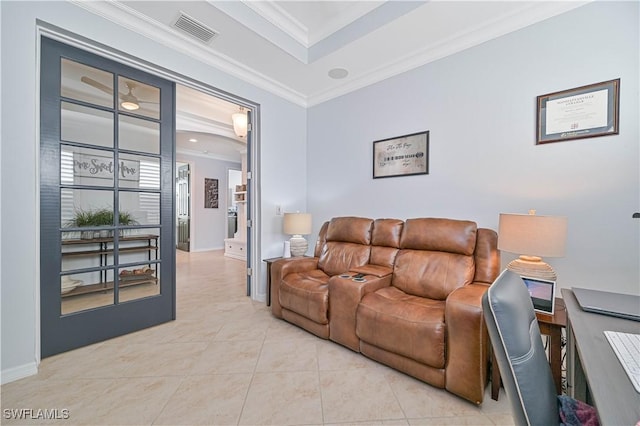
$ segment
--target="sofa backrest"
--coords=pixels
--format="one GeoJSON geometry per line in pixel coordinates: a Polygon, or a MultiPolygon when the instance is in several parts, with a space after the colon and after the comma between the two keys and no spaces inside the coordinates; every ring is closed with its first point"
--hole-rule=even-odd
{"type": "Polygon", "coordinates": [[[319,255],[318,268],[324,271],[327,275],[332,276],[348,271],[354,267],[361,266],[369,262],[370,254],[370,249],[373,219],[354,217],[338,217],[331,219],[328,225],[326,233],[326,240],[319,255]]]}
{"type": "Polygon", "coordinates": [[[500,273],[500,253],[497,248],[498,234],[493,230],[485,228],[478,228],[476,246],[474,253],[475,265],[475,273],[474,282],[480,282],[491,285],[500,273]]]}
{"type": "Polygon", "coordinates": [[[400,239],[404,223],[402,220],[394,219],[376,219],[373,223],[371,246],[370,264],[377,265],[390,268],[394,268],[395,259],[400,247],[400,239]]]}
{"type": "Polygon", "coordinates": [[[314,257],[319,257],[322,252],[323,247],[326,242],[326,236],[329,223],[329,221],[325,221],[327,222],[324,222],[318,234],[318,238],[315,245],[314,252],[314,257]]]}
{"type": "Polygon", "coordinates": [[[392,281],[392,285],[409,294],[437,300],[445,300],[452,291],[474,281],[475,271],[474,253],[477,237],[477,226],[475,222],[458,220],[433,218],[406,219],[402,232],[400,243],[400,249],[396,257],[392,281]]]}

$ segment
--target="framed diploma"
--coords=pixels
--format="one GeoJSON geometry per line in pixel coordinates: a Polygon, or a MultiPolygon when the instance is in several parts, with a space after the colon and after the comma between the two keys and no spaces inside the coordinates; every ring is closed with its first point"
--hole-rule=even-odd
{"type": "Polygon", "coordinates": [[[411,134],[402,136],[373,142],[373,178],[380,178],[424,174],[428,174],[428,161],[429,131],[411,134]]]}
{"type": "Polygon", "coordinates": [[[536,144],[541,144],[560,141],[617,134],[619,133],[619,95],[620,79],[607,81],[548,94],[537,97],[537,121],[536,144]]]}

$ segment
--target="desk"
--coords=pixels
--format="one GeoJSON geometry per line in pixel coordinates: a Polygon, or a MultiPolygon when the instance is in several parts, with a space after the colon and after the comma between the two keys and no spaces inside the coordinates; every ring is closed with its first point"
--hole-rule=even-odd
{"type": "MultiPolygon", "coordinates": [[[[558,394],[562,394],[562,329],[566,327],[567,323],[567,316],[564,301],[557,297],[554,302],[554,315],[545,314],[540,312],[535,312],[541,334],[549,336],[549,362],[557,392],[558,394]]],[[[500,374],[492,349],[492,375],[491,379],[492,385],[492,399],[498,400],[499,389],[501,381],[500,374]]]]}
{"type": "Polygon", "coordinates": [[[581,309],[571,289],[561,289],[566,306],[568,319],[567,328],[567,379],[569,395],[595,406],[602,425],[635,425],[640,419],[640,395],[635,390],[603,333],[606,330],[634,333],[640,333],[640,322],[632,321],[599,314],[586,312],[581,309]]]}

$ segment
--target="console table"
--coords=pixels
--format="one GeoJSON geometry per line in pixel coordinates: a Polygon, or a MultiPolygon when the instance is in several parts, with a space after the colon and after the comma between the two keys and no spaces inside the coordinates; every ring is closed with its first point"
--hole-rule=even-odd
{"type": "Polygon", "coordinates": [[[271,304],[271,267],[272,263],[278,260],[282,259],[282,257],[273,257],[275,258],[270,258],[262,260],[267,264],[266,293],[266,306],[270,306],[271,304]]]}
{"type": "MultiPolygon", "coordinates": [[[[62,240],[61,243],[63,250],[60,255],[64,258],[79,257],[98,257],[99,259],[101,268],[107,265],[109,255],[113,255],[114,251],[113,245],[114,237],[99,237],[101,238],[62,240]],[[81,247],[80,250],[65,250],[65,247],[69,248],[76,247],[81,247]]],[[[149,261],[158,259],[158,235],[144,234],[146,235],[135,235],[119,237],[119,242],[140,242],[143,244],[135,245],[128,245],[125,247],[119,247],[119,253],[146,252],[149,261]],[[156,255],[152,260],[152,253],[156,255]]],[[[98,292],[113,289],[114,285],[114,281],[108,281],[106,277],[107,271],[101,269],[99,282],[93,284],[81,285],[70,291],[61,295],[61,297],[68,297],[83,294],[98,292]]],[[[120,278],[119,287],[124,287],[148,283],[153,283],[157,282],[157,263],[154,263],[153,270],[153,274],[146,274],[138,276],[132,276],[127,279],[120,278]]]]}
{"type": "MultiPolygon", "coordinates": [[[[549,336],[549,361],[554,381],[558,394],[562,394],[562,329],[567,327],[567,314],[564,301],[560,298],[555,298],[554,307],[554,315],[545,314],[540,312],[535,312],[541,334],[549,336]]],[[[494,354],[492,349],[491,364],[491,377],[492,387],[491,391],[492,399],[498,400],[499,389],[501,382],[500,374],[494,354]]]]}

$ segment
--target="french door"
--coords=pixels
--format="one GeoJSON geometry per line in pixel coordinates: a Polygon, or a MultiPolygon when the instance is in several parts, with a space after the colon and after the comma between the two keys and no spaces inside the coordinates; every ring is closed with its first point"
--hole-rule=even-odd
{"type": "Polygon", "coordinates": [[[41,356],[45,357],[175,319],[175,184],[174,180],[175,86],[172,82],[43,36],[41,40],[41,139],[40,144],[41,288],[41,356]]]}

